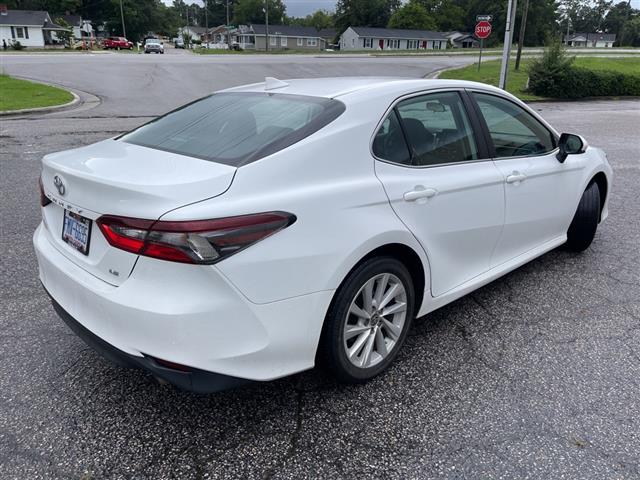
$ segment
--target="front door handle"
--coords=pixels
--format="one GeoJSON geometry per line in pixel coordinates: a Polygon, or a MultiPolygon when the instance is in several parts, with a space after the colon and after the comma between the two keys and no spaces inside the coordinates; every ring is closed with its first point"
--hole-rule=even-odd
{"type": "Polygon", "coordinates": [[[514,183],[518,183],[523,181],[526,180],[527,176],[525,174],[515,171],[514,172],[506,177],[506,183],[512,184],[514,183]]]}
{"type": "Polygon", "coordinates": [[[410,202],[415,201],[421,199],[428,199],[434,197],[438,193],[436,189],[430,188],[426,188],[422,186],[417,186],[412,190],[404,193],[403,197],[405,201],[410,202]]]}

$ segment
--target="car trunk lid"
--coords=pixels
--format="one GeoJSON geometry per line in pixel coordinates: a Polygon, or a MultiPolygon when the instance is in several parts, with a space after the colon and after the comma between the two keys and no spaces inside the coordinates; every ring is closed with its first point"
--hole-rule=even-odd
{"type": "Polygon", "coordinates": [[[45,156],[43,160],[42,184],[45,194],[53,203],[43,208],[43,219],[52,243],[71,261],[101,279],[117,286],[128,277],[137,259],[137,255],[111,247],[95,223],[100,216],[105,214],[155,220],[170,210],[195,202],[223,194],[230,186],[236,171],[235,167],[113,140],[106,140],[90,146],[45,156]],[[88,239],[88,247],[86,252],[72,241],[63,239],[63,227],[66,221],[68,228],[82,228],[88,239]],[[76,223],[74,219],[82,223],[81,216],[91,221],[84,226],[76,223]]]}

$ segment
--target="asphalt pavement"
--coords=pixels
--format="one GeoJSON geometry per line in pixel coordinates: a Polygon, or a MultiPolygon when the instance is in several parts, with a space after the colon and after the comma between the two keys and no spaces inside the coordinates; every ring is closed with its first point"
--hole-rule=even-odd
{"type": "Polygon", "coordinates": [[[609,219],[599,227],[593,246],[580,256],[558,249],[448,306],[416,321],[404,348],[389,372],[362,386],[341,386],[317,369],[277,381],[207,396],[189,394],[155,382],[148,374],[108,365],[82,343],[57,317],[39,283],[31,236],[40,219],[37,184],[41,157],[46,153],[85,145],[123,132],[169,109],[221,87],[261,80],[264,76],[293,77],[356,74],[422,76],[441,68],[473,60],[462,58],[327,58],[280,56],[201,57],[178,53],[170,55],[82,55],[0,56],[1,67],[9,74],[49,81],[95,95],[99,99],[76,109],[51,114],[0,119],[0,478],[292,478],[441,478],[640,479],[640,120],[640,100],[534,104],[560,130],[578,133],[607,152],[615,173],[609,219]]]}

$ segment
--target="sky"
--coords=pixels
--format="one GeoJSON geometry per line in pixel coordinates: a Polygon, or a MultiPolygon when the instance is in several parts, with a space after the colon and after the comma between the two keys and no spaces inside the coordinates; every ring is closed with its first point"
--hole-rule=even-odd
{"type": "MultiPolygon", "coordinates": [[[[323,9],[331,11],[334,11],[335,7],[335,0],[283,0],[287,8],[287,15],[295,17],[302,17],[312,13],[319,9],[323,9]]],[[[640,8],[640,0],[631,0],[631,5],[635,8],[640,8]]],[[[202,4],[202,0],[193,0],[190,2],[187,0],[187,3],[197,3],[202,4]]],[[[172,4],[171,0],[164,0],[168,4],[172,4]]],[[[629,1],[627,0],[617,0],[616,4],[620,1],[629,1]]]]}
{"type": "Polygon", "coordinates": [[[287,15],[297,17],[303,17],[319,9],[323,9],[331,11],[334,11],[336,2],[333,0],[283,0],[287,8],[287,15]]]}

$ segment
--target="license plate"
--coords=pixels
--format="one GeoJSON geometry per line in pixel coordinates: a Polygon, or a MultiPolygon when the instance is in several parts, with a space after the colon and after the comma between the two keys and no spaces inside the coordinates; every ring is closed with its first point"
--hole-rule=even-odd
{"type": "Polygon", "coordinates": [[[64,214],[64,218],[62,234],[62,239],[68,244],[84,255],[88,255],[92,220],[65,209],[64,214]]]}

